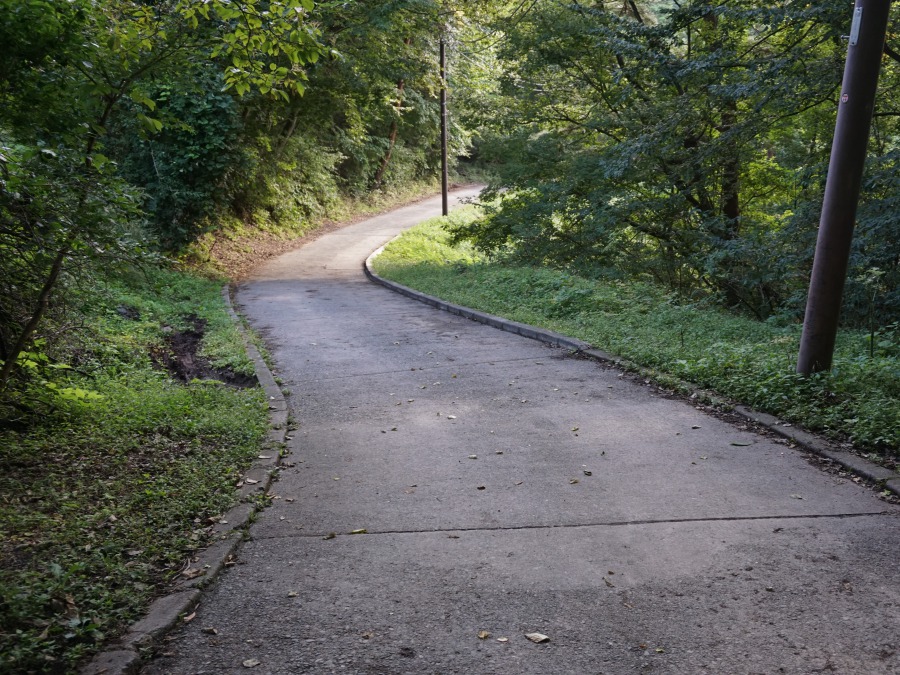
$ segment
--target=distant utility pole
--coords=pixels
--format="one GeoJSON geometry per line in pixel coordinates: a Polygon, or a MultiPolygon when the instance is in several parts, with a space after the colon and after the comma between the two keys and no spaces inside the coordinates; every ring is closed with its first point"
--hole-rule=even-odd
{"type": "Polygon", "coordinates": [[[443,35],[440,40],[440,78],[441,82],[440,99],[441,146],[442,199],[442,216],[448,216],[448,194],[449,190],[448,173],[448,141],[447,118],[447,97],[445,47],[445,41],[443,35]]]}
{"type": "Polygon", "coordinates": [[[857,0],[855,4],[824,198],[796,372],[806,375],[831,368],[863,170],[865,161],[879,72],[884,51],[890,0],[857,0]]]}

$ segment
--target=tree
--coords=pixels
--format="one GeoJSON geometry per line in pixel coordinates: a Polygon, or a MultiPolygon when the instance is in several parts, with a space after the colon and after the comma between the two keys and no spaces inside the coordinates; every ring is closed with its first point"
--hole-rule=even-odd
{"type": "Polygon", "coordinates": [[[241,95],[256,91],[263,95],[285,99],[304,90],[304,65],[317,61],[322,49],[308,16],[314,5],[313,0],[249,1],[244,2],[171,0],[150,4],[125,0],[97,3],[86,0],[58,3],[47,0],[2,0],[0,7],[0,35],[9,56],[0,72],[0,132],[3,136],[3,182],[0,186],[0,213],[4,219],[0,239],[4,277],[27,270],[31,284],[7,288],[0,311],[0,391],[5,391],[24,351],[44,317],[63,274],[77,260],[107,255],[115,248],[103,245],[121,231],[123,211],[117,205],[129,196],[112,178],[116,169],[100,151],[113,114],[121,110],[126,99],[133,104],[132,113],[148,135],[162,131],[165,121],[151,116],[157,104],[147,93],[154,76],[214,58],[223,65],[225,87],[241,95]],[[96,217],[106,208],[110,217],[96,217]]]}
{"type": "MultiPolygon", "coordinates": [[[[843,55],[846,12],[840,3],[765,6],[742,0],[721,2],[653,3],[654,11],[635,3],[534,3],[530,12],[505,30],[496,50],[501,64],[501,96],[493,120],[485,119],[482,133],[497,140],[485,146],[486,155],[505,156],[491,193],[501,202],[485,221],[458,233],[488,250],[509,252],[522,261],[565,266],[586,274],[648,274],[683,293],[712,295],[763,318],[787,305],[799,309],[796,297],[809,265],[843,55]]],[[[881,118],[883,147],[888,154],[898,147],[894,95],[885,84],[881,118]]]]}

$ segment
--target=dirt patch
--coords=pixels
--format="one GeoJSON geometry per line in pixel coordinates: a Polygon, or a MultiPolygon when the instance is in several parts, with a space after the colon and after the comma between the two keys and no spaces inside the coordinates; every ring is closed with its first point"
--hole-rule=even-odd
{"type": "Polygon", "coordinates": [[[171,330],[166,336],[164,346],[151,352],[151,358],[158,367],[167,371],[176,379],[185,382],[196,380],[214,380],[239,388],[251,388],[258,385],[255,377],[236,373],[229,368],[214,368],[210,362],[198,353],[205,330],[206,321],[196,316],[186,317],[192,328],[183,331],[171,330]]]}

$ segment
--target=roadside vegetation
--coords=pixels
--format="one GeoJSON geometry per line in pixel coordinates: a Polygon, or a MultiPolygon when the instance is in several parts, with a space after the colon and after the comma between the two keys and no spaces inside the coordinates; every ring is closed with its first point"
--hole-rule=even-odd
{"type": "Polygon", "coordinates": [[[376,270],[387,278],[461,305],[571,335],[630,362],[634,368],[645,368],[664,385],[676,388],[684,381],[830,437],[852,443],[860,452],[893,465],[900,457],[900,343],[888,336],[861,330],[844,330],[840,333],[833,371],[802,378],[794,372],[801,327],[793,318],[775,317],[765,321],[729,312],[708,301],[692,302],[650,279],[593,279],[546,267],[534,267],[479,252],[470,242],[454,242],[453,232],[463,231],[482,216],[474,207],[452,213],[449,219],[434,219],[412,229],[387,246],[374,263],[376,270]]]}
{"type": "MultiPolygon", "coordinates": [[[[253,371],[235,326],[225,309],[220,282],[151,267],[109,278],[102,274],[70,300],[81,307],[76,338],[63,349],[31,353],[28,409],[6,410],[6,423],[0,434],[0,668],[4,672],[72,672],[80,660],[139,616],[145,605],[179,574],[194,550],[205,544],[207,529],[234,502],[239,474],[259,452],[266,431],[267,409],[262,391],[251,386],[253,371]]],[[[71,326],[55,325],[54,330],[72,330],[71,326]]]]}

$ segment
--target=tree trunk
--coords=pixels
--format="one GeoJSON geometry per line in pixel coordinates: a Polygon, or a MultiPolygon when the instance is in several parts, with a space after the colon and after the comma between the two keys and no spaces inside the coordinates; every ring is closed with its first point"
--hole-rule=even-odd
{"type": "MultiPolygon", "coordinates": [[[[397,138],[399,127],[398,120],[403,101],[403,94],[405,86],[405,79],[402,78],[397,81],[397,98],[394,105],[396,113],[392,121],[391,128],[388,139],[389,143],[388,148],[375,174],[373,181],[373,188],[378,189],[381,185],[383,181],[384,175],[388,167],[397,138]]],[[[404,41],[405,46],[410,46],[413,38],[406,38],[404,41]]]]}
{"type": "MultiPolygon", "coordinates": [[[[397,117],[392,120],[391,129],[389,135],[389,143],[388,148],[373,179],[373,188],[377,189],[381,186],[386,170],[389,164],[396,141],[399,127],[397,117]]],[[[395,106],[398,110],[397,114],[399,115],[399,109],[402,104],[402,95],[405,84],[404,80],[400,80],[397,87],[398,91],[398,98],[395,106]]]]}
{"type": "Polygon", "coordinates": [[[50,297],[61,272],[64,261],[70,250],[75,237],[71,234],[66,240],[54,259],[47,277],[39,295],[32,315],[8,353],[0,373],[0,391],[5,390],[10,377],[17,364],[18,358],[30,340],[41,320],[49,304],[50,297]]]}
{"type": "MultiPolygon", "coordinates": [[[[736,237],[740,231],[740,218],[741,214],[739,197],[741,164],[737,143],[731,141],[726,143],[722,171],[722,182],[721,203],[722,213],[728,222],[725,237],[730,238],[736,237]]],[[[727,134],[732,130],[736,122],[737,114],[736,101],[731,100],[726,103],[722,116],[722,124],[719,130],[721,134],[727,134]]]]}

